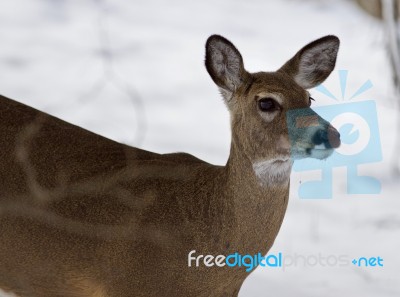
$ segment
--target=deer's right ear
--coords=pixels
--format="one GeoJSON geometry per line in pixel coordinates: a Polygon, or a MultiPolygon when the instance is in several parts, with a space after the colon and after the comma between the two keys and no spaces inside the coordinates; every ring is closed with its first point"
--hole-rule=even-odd
{"type": "Polygon", "coordinates": [[[340,42],[336,36],[328,35],[310,43],[304,47],[279,70],[291,75],[297,83],[302,87],[306,89],[312,88],[322,83],[334,69],[340,42]]]}
{"type": "Polygon", "coordinates": [[[213,80],[221,89],[225,95],[230,95],[238,89],[245,79],[247,73],[244,68],[243,60],[241,55],[234,45],[229,41],[223,37],[218,35],[211,35],[206,42],[206,52],[205,65],[208,72],[213,80]]]}

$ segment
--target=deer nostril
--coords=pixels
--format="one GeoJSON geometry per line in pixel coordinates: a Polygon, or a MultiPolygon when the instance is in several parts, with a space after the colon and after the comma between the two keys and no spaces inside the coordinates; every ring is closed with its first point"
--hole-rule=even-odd
{"type": "Polygon", "coordinates": [[[327,131],[322,129],[320,130],[318,130],[314,135],[312,139],[312,141],[315,145],[319,145],[328,141],[328,138],[327,131]]]}
{"type": "Polygon", "coordinates": [[[337,148],[340,146],[341,142],[340,138],[340,134],[336,129],[331,126],[328,129],[327,135],[329,143],[332,148],[337,148]]]}
{"type": "Polygon", "coordinates": [[[326,148],[337,148],[339,147],[341,143],[340,139],[340,135],[338,131],[334,128],[330,126],[326,129],[321,129],[317,131],[314,135],[312,139],[312,141],[315,145],[319,145],[324,144],[326,148]]]}

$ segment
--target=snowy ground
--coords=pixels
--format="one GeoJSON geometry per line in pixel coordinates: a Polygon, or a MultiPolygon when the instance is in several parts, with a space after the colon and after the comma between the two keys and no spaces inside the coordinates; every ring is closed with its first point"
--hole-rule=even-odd
{"type": "MultiPolygon", "coordinates": [[[[395,130],[395,114],[388,68],[383,47],[384,35],[380,24],[366,16],[348,1],[304,1],[288,0],[216,1],[150,0],[146,1],[18,0],[9,1],[1,0],[0,5],[0,93],[45,111],[108,137],[157,152],[186,151],[214,164],[224,164],[228,156],[230,137],[228,113],[203,65],[205,40],[210,34],[218,33],[231,39],[241,51],[248,71],[273,70],[279,67],[307,42],[327,34],[334,34],[340,37],[341,43],[337,68],[349,70],[347,90],[350,95],[369,78],[375,86],[359,98],[363,99],[375,99],[378,107],[379,126],[383,156],[382,162],[360,166],[360,170],[381,180],[383,189],[380,195],[349,196],[345,194],[346,168],[335,168],[334,173],[334,198],[330,200],[304,200],[297,197],[299,183],[311,179],[314,175],[305,172],[292,174],[291,198],[285,220],[271,253],[281,252],[285,255],[344,256],[351,260],[355,257],[380,257],[384,259],[384,267],[357,267],[353,265],[330,267],[316,267],[258,268],[246,281],[239,296],[295,296],[299,297],[328,296],[400,296],[400,247],[399,180],[392,176],[389,169],[393,150],[395,130]]],[[[333,93],[340,94],[338,75],[335,71],[325,84],[333,93]]],[[[314,91],[317,105],[332,104],[332,100],[314,91]]]]}

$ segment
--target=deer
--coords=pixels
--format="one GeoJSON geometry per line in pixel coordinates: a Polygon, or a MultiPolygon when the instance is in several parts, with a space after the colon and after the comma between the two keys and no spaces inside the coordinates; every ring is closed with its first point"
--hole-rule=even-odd
{"type": "Polygon", "coordinates": [[[241,54],[231,42],[219,35],[211,35],[206,42],[205,67],[219,90],[230,114],[231,128],[231,146],[229,156],[225,166],[212,165],[187,153],[158,154],[113,141],[6,97],[0,96],[0,161],[0,289],[14,296],[25,297],[72,297],[205,296],[209,297],[238,296],[240,288],[249,274],[243,267],[232,267],[217,265],[188,265],[188,255],[194,254],[226,255],[236,252],[243,254],[267,254],[273,244],[283,221],[288,203],[291,168],[296,159],[309,158],[326,159],[340,144],[340,135],[336,129],[311,109],[312,99],[308,90],[323,82],[334,69],[340,42],[336,36],[328,35],[312,42],[302,48],[277,71],[251,73],[245,70],[241,54]],[[290,110],[302,110],[297,117],[289,120],[286,115],[290,110]],[[301,125],[292,136],[288,134],[288,125],[301,125]]]}

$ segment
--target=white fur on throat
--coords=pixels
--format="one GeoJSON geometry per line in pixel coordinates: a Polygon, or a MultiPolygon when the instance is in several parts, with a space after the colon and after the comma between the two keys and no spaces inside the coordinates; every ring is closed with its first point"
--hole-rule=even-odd
{"type": "Polygon", "coordinates": [[[253,169],[255,174],[259,180],[260,184],[263,186],[272,186],[275,184],[280,185],[289,181],[291,170],[292,165],[293,161],[289,159],[284,161],[277,159],[273,159],[271,160],[267,160],[255,162],[253,165],[253,169]]]}
{"type": "Polygon", "coordinates": [[[14,294],[9,292],[6,292],[1,289],[0,290],[0,297],[18,297],[14,294]]]}

